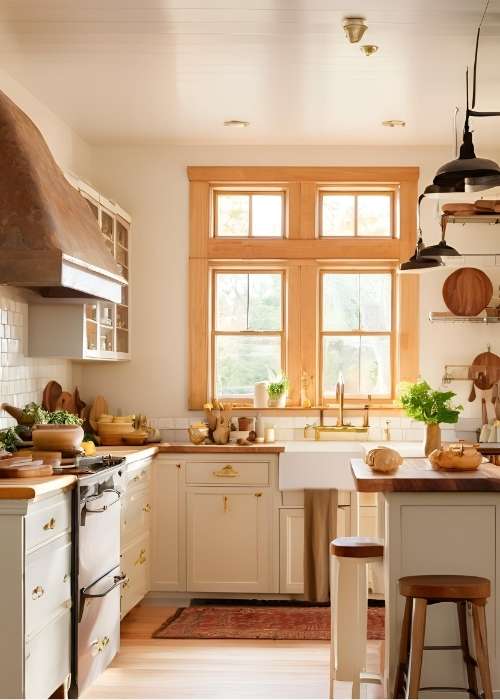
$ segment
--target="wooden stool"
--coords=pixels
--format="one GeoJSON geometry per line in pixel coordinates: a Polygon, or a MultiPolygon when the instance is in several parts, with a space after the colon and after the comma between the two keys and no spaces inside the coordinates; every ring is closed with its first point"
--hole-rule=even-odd
{"type": "Polygon", "coordinates": [[[383,540],[365,537],[342,537],[334,540],[330,545],[331,563],[331,620],[330,675],[330,698],[333,698],[335,680],[352,682],[352,697],[360,698],[360,682],[381,682],[381,677],[365,674],[366,662],[367,626],[368,597],[366,568],[368,564],[382,559],[384,550],[383,540]]]}
{"type": "Polygon", "coordinates": [[[419,690],[467,691],[470,697],[480,698],[476,675],[476,665],[479,669],[483,690],[483,698],[493,698],[488,655],[485,607],[486,602],[490,595],[490,581],[486,578],[452,575],[405,576],[399,580],[400,594],[406,597],[406,601],[402,627],[399,660],[393,698],[418,698],[419,690]],[[423,651],[434,649],[444,650],[461,649],[467,672],[469,688],[420,688],[420,682],[423,651]],[[460,646],[424,646],[427,605],[453,601],[457,606],[458,620],[461,642],[460,646]],[[469,647],[466,613],[467,602],[471,604],[477,661],[472,658],[469,647]]]}

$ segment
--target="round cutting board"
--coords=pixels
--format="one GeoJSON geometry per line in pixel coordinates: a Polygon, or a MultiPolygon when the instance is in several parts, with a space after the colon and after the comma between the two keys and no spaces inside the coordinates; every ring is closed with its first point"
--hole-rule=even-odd
{"type": "Polygon", "coordinates": [[[443,288],[443,298],[446,305],[451,312],[458,316],[474,316],[478,314],[488,306],[493,294],[493,286],[488,276],[481,270],[474,268],[460,268],[451,274],[445,281],[443,288]]]}

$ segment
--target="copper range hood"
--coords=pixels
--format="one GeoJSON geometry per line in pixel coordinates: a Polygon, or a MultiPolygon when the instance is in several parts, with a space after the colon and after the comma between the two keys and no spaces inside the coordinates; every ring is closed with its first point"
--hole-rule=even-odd
{"type": "Polygon", "coordinates": [[[45,297],[72,300],[98,298],[116,302],[121,302],[122,286],[127,284],[118,265],[107,248],[97,223],[86,201],[67,181],[54,159],[41,133],[28,116],[0,90],[0,283],[32,289],[45,297]]]}

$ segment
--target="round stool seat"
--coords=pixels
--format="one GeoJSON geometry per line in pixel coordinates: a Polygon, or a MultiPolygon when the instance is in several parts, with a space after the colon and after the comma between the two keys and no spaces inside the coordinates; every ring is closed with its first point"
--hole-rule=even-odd
{"type": "Polygon", "coordinates": [[[334,539],[330,546],[331,554],[338,557],[361,558],[374,558],[383,556],[384,548],[384,544],[383,540],[377,538],[361,537],[342,537],[334,539]]]}
{"type": "Polygon", "coordinates": [[[485,578],[472,576],[450,575],[422,575],[404,577],[399,580],[399,588],[401,595],[406,597],[419,598],[430,600],[467,600],[488,599],[491,593],[490,581],[485,578]]]}

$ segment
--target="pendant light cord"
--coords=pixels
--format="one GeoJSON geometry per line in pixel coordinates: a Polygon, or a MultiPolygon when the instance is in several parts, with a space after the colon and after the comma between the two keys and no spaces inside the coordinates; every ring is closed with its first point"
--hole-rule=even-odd
{"type": "MultiPolygon", "coordinates": [[[[472,109],[474,109],[476,101],[477,63],[479,43],[481,29],[487,13],[490,2],[490,0],[486,0],[482,15],[477,29],[477,33],[476,38],[474,59],[473,74],[473,81],[472,104],[472,109]]],[[[468,106],[468,98],[467,100],[467,108],[468,106]]],[[[467,83],[468,85],[468,78],[467,83]]]]}

